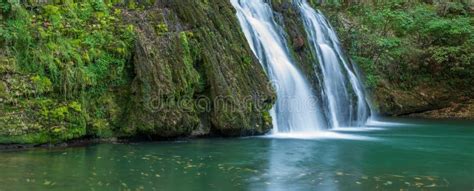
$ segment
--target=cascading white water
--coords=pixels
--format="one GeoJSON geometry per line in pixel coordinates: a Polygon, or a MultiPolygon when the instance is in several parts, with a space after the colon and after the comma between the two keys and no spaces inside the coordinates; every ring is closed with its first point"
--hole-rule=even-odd
{"type": "Polygon", "coordinates": [[[237,15],[244,33],[252,49],[274,84],[278,97],[276,103],[271,111],[275,133],[304,132],[315,131],[326,128],[327,124],[323,118],[321,108],[308,83],[304,76],[300,73],[293,63],[287,47],[285,39],[282,33],[282,28],[275,22],[272,9],[264,0],[230,0],[237,11],[237,15]]]}
{"type": "Polygon", "coordinates": [[[278,99],[271,111],[274,127],[274,133],[303,132],[315,131],[320,129],[333,128],[352,126],[360,126],[365,124],[371,113],[364,94],[363,86],[357,76],[355,70],[350,64],[342,51],[336,34],[324,16],[315,10],[304,0],[295,0],[295,6],[299,9],[310,44],[311,49],[318,59],[314,65],[315,71],[322,88],[320,92],[323,104],[318,103],[317,99],[305,78],[295,66],[291,58],[284,36],[282,27],[275,22],[271,6],[264,0],[231,0],[232,4],[237,11],[237,15],[244,33],[252,49],[270,78],[275,83],[278,99]]]}
{"type": "Polygon", "coordinates": [[[327,108],[329,121],[333,128],[352,126],[360,126],[365,124],[371,113],[368,103],[364,94],[363,86],[354,71],[356,69],[351,67],[341,49],[339,41],[336,34],[324,15],[314,9],[308,4],[306,0],[296,0],[294,5],[299,9],[313,53],[317,56],[319,64],[315,62],[315,71],[321,71],[323,76],[320,81],[323,86],[324,94],[323,99],[327,108]]]}

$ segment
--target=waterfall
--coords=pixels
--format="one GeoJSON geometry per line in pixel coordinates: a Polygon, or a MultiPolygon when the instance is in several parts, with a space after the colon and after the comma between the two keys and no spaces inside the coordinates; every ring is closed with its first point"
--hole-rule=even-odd
{"type": "Polygon", "coordinates": [[[243,31],[247,39],[252,50],[259,60],[269,77],[273,83],[278,97],[276,103],[270,112],[273,119],[274,129],[274,133],[307,132],[315,131],[326,128],[327,124],[324,119],[320,104],[318,103],[310,85],[302,74],[295,66],[288,50],[282,27],[275,22],[272,8],[263,0],[231,0],[232,4],[237,11],[237,15],[243,31]]]}
{"type": "Polygon", "coordinates": [[[230,0],[236,11],[242,29],[251,48],[274,85],[277,95],[276,103],[270,112],[273,119],[274,133],[287,133],[316,131],[323,129],[364,125],[370,115],[369,105],[365,98],[363,86],[358,78],[356,70],[344,55],[335,32],[322,14],[310,7],[306,0],[295,0],[295,4],[301,15],[305,28],[312,53],[317,57],[317,61],[313,65],[316,75],[321,86],[321,90],[316,91],[321,95],[321,100],[317,97],[307,80],[296,67],[290,53],[283,28],[275,22],[274,13],[270,5],[264,0],[230,0]]]}
{"type": "Polygon", "coordinates": [[[332,128],[352,126],[361,126],[365,124],[370,115],[369,105],[364,94],[364,88],[357,75],[356,69],[352,67],[341,49],[340,43],[334,30],[322,13],[313,9],[305,0],[296,0],[295,5],[299,10],[307,35],[313,54],[317,56],[318,63],[314,63],[315,71],[320,71],[321,75],[320,82],[323,86],[323,98],[325,107],[327,107],[329,122],[332,128]]]}

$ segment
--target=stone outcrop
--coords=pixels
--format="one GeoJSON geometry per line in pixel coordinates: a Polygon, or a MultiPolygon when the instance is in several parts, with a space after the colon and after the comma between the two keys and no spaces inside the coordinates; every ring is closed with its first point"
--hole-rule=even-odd
{"type": "Polygon", "coordinates": [[[185,136],[193,134],[205,135],[211,133],[227,136],[234,136],[262,134],[268,131],[271,127],[271,120],[267,112],[276,98],[261,67],[249,48],[238,23],[233,9],[229,2],[214,0],[203,2],[191,0],[177,1],[158,1],[155,6],[142,11],[134,11],[125,13],[126,20],[136,26],[137,38],[133,62],[136,75],[132,87],[132,102],[129,115],[128,124],[124,127],[126,131],[160,137],[170,137],[185,136]]]}

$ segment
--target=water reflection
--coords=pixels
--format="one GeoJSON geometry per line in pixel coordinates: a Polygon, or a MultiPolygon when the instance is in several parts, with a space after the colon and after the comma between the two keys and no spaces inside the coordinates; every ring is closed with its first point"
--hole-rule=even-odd
{"type": "Polygon", "coordinates": [[[472,190],[474,179],[474,147],[474,130],[471,123],[421,123],[425,125],[386,126],[381,130],[357,131],[339,131],[333,132],[343,136],[322,137],[307,139],[265,137],[260,138],[194,140],[181,142],[144,143],[125,145],[104,144],[86,147],[48,150],[43,149],[19,152],[0,152],[0,190],[76,190],[289,190],[401,190],[472,190]],[[351,139],[351,136],[368,138],[372,139],[351,139]]]}
{"type": "MultiPolygon", "coordinates": [[[[308,190],[309,188],[313,190],[341,190],[341,184],[346,184],[349,182],[356,184],[355,177],[350,175],[363,174],[360,168],[355,165],[356,168],[350,168],[351,174],[343,171],[348,169],[347,166],[351,166],[360,163],[363,159],[363,153],[346,152],[343,147],[336,145],[330,145],[326,144],[322,141],[314,140],[271,140],[268,156],[268,172],[266,173],[267,179],[265,190],[286,190],[290,188],[293,190],[308,190]],[[350,159],[345,163],[341,163],[340,158],[350,159]]],[[[251,190],[261,190],[259,186],[251,190]]],[[[352,190],[357,190],[356,188],[348,187],[352,190]]]]}

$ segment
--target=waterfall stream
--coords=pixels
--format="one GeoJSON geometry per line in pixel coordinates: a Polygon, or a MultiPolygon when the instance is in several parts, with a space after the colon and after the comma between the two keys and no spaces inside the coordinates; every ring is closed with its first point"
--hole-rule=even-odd
{"type": "Polygon", "coordinates": [[[327,108],[329,121],[332,128],[346,127],[351,126],[361,126],[365,124],[370,115],[370,111],[368,103],[364,94],[364,89],[362,84],[344,54],[340,46],[340,43],[334,30],[322,13],[313,9],[305,0],[296,0],[295,3],[299,10],[302,18],[310,45],[314,55],[318,57],[318,63],[315,63],[315,67],[320,69],[322,76],[320,83],[325,87],[321,90],[324,94],[323,99],[327,108]]]}
{"type": "Polygon", "coordinates": [[[241,27],[252,50],[259,60],[273,84],[277,94],[277,99],[276,103],[270,112],[273,119],[274,129],[274,134],[283,133],[294,133],[309,132],[338,127],[364,124],[370,113],[363,92],[362,86],[354,73],[349,66],[341,51],[336,35],[322,15],[314,10],[304,1],[296,1],[296,5],[300,10],[311,45],[313,52],[318,58],[319,65],[315,63],[315,71],[319,66],[322,73],[322,81],[320,79],[323,89],[316,92],[322,94],[323,100],[319,101],[306,77],[298,70],[290,53],[282,26],[275,22],[274,13],[270,5],[264,0],[230,0],[236,10],[241,27]]]}
{"type": "Polygon", "coordinates": [[[231,0],[232,4],[236,8],[239,21],[251,48],[266,71],[268,76],[274,84],[278,98],[274,106],[271,111],[274,126],[274,133],[302,132],[315,131],[325,128],[326,124],[323,118],[322,113],[310,86],[306,79],[295,66],[288,51],[285,38],[282,33],[282,28],[275,21],[273,15],[273,11],[269,5],[262,0],[231,0]]]}

